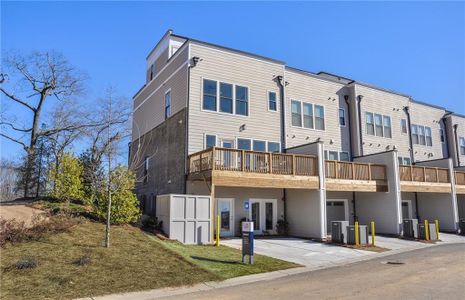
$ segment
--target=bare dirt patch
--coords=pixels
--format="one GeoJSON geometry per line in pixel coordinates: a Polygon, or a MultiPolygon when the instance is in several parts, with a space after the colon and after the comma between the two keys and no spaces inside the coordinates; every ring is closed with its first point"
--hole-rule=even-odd
{"type": "Polygon", "coordinates": [[[44,215],[44,211],[30,207],[25,203],[2,203],[0,206],[0,218],[6,220],[10,220],[15,219],[18,221],[23,222],[27,225],[30,226],[35,218],[39,215],[44,215]]]}

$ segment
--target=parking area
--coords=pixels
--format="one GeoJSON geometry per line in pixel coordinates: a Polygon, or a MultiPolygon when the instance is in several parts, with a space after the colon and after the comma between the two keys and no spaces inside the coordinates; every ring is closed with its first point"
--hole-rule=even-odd
{"type": "MultiPolygon", "coordinates": [[[[404,240],[393,237],[375,236],[376,246],[392,250],[379,253],[368,251],[355,249],[303,239],[295,238],[277,238],[255,239],[254,244],[255,253],[264,255],[292,262],[308,267],[319,268],[335,266],[350,262],[362,260],[378,255],[383,255],[397,251],[405,251],[423,248],[432,246],[432,244],[424,243],[416,241],[404,240]]],[[[465,237],[452,234],[443,234],[440,235],[441,241],[437,243],[465,243],[465,237]]],[[[222,240],[220,244],[235,248],[240,249],[242,240],[237,237],[232,239],[222,240]]]]}

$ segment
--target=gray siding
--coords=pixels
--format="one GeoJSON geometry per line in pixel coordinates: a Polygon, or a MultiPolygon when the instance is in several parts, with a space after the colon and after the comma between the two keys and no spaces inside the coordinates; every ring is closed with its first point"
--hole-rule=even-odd
{"type": "Polygon", "coordinates": [[[465,117],[453,114],[454,115],[449,115],[446,119],[446,124],[447,130],[446,130],[450,156],[453,160],[454,166],[465,166],[465,155],[461,155],[459,145],[458,145],[460,137],[465,138],[465,117]],[[456,142],[453,126],[457,124],[457,140],[456,142]]]}

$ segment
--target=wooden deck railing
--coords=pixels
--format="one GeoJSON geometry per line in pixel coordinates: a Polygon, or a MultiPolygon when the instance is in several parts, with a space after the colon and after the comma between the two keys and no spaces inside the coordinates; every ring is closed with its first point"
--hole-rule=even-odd
{"type": "Polygon", "coordinates": [[[455,181],[456,185],[465,185],[465,172],[459,171],[455,171],[455,181]]]}
{"type": "Polygon", "coordinates": [[[355,180],[386,180],[386,173],[385,166],[380,164],[363,163],[328,160],[325,160],[325,166],[326,178],[340,179],[355,180]]]}
{"type": "Polygon", "coordinates": [[[430,167],[407,165],[402,165],[398,168],[400,168],[400,180],[403,181],[425,182],[438,183],[450,183],[449,170],[445,168],[430,167]]]}
{"type": "Polygon", "coordinates": [[[288,175],[313,176],[318,176],[317,158],[315,156],[307,155],[290,154],[263,152],[224,148],[213,147],[193,154],[188,157],[189,174],[211,170],[219,170],[261,173],[288,175]]]}

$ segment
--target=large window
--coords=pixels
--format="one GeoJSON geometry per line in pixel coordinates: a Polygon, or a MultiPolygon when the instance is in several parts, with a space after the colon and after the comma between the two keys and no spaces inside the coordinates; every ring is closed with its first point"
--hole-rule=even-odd
{"type": "Polygon", "coordinates": [[[311,128],[311,130],[314,126],[313,125],[313,107],[311,104],[307,103],[303,103],[303,127],[306,128],[311,128]]]}
{"type": "Polygon", "coordinates": [[[165,119],[169,118],[171,115],[171,90],[170,90],[165,93],[165,119]]]}
{"type": "Polygon", "coordinates": [[[418,126],[419,130],[419,140],[421,145],[426,145],[425,134],[425,127],[423,126],[418,126]]]}
{"type": "Polygon", "coordinates": [[[338,113],[339,119],[339,125],[342,126],[346,126],[346,122],[345,111],[344,109],[340,108],[338,113]]]}
{"type": "Polygon", "coordinates": [[[324,130],[325,130],[325,126],[324,111],[324,107],[319,105],[315,105],[315,129],[324,130]]]}
{"type": "Polygon", "coordinates": [[[248,114],[248,88],[246,87],[240,86],[236,86],[236,114],[241,115],[247,116],[248,114]]]}
{"type": "Polygon", "coordinates": [[[206,135],[205,138],[205,148],[209,148],[217,146],[216,145],[216,136],[214,135],[206,135]]]}
{"type": "Polygon", "coordinates": [[[392,136],[391,123],[391,118],[388,116],[383,116],[383,125],[384,137],[389,138],[393,137],[392,136]]]}
{"type": "Polygon", "coordinates": [[[274,92],[268,92],[268,109],[271,111],[277,111],[277,100],[276,93],[274,92]]]}
{"type": "Polygon", "coordinates": [[[292,122],[292,125],[295,126],[302,127],[302,122],[301,107],[301,103],[302,102],[293,100],[291,103],[292,122]]]}
{"type": "Polygon", "coordinates": [[[382,115],[378,114],[376,114],[374,115],[375,125],[375,130],[376,136],[383,137],[383,132],[382,119],[382,115]]]}
{"type": "Polygon", "coordinates": [[[331,160],[338,160],[338,152],[336,151],[328,151],[328,159],[331,160]]]}
{"type": "Polygon", "coordinates": [[[429,127],[425,127],[425,131],[426,143],[427,146],[432,146],[432,135],[431,128],[429,127]]]}
{"type": "Polygon", "coordinates": [[[266,150],[266,142],[264,141],[258,140],[254,140],[253,143],[253,150],[256,151],[265,152],[266,150]]]}
{"type": "Polygon", "coordinates": [[[217,109],[217,83],[216,81],[208,80],[204,80],[203,83],[203,109],[206,110],[216,111],[217,109]]]}
{"type": "Polygon", "coordinates": [[[465,139],[464,137],[460,137],[459,139],[460,151],[460,155],[465,155],[465,139]]]}
{"type": "Polygon", "coordinates": [[[419,143],[418,126],[416,125],[412,125],[411,128],[412,140],[413,144],[419,144],[419,143]]]}
{"type": "Polygon", "coordinates": [[[220,85],[220,112],[223,112],[232,114],[233,112],[233,86],[230,84],[225,83],[221,82],[220,85]]]}
{"type": "Polygon", "coordinates": [[[272,142],[268,142],[268,152],[280,152],[280,143],[272,142]]]}
{"type": "Polygon", "coordinates": [[[403,134],[407,134],[407,123],[406,119],[401,119],[401,133],[403,134]]]}
{"type": "Polygon", "coordinates": [[[373,113],[367,112],[366,113],[366,131],[367,135],[375,135],[374,122],[373,113]]]}
{"type": "Polygon", "coordinates": [[[237,148],[243,150],[251,150],[251,141],[250,139],[246,139],[238,138],[237,141],[237,148]]]}

